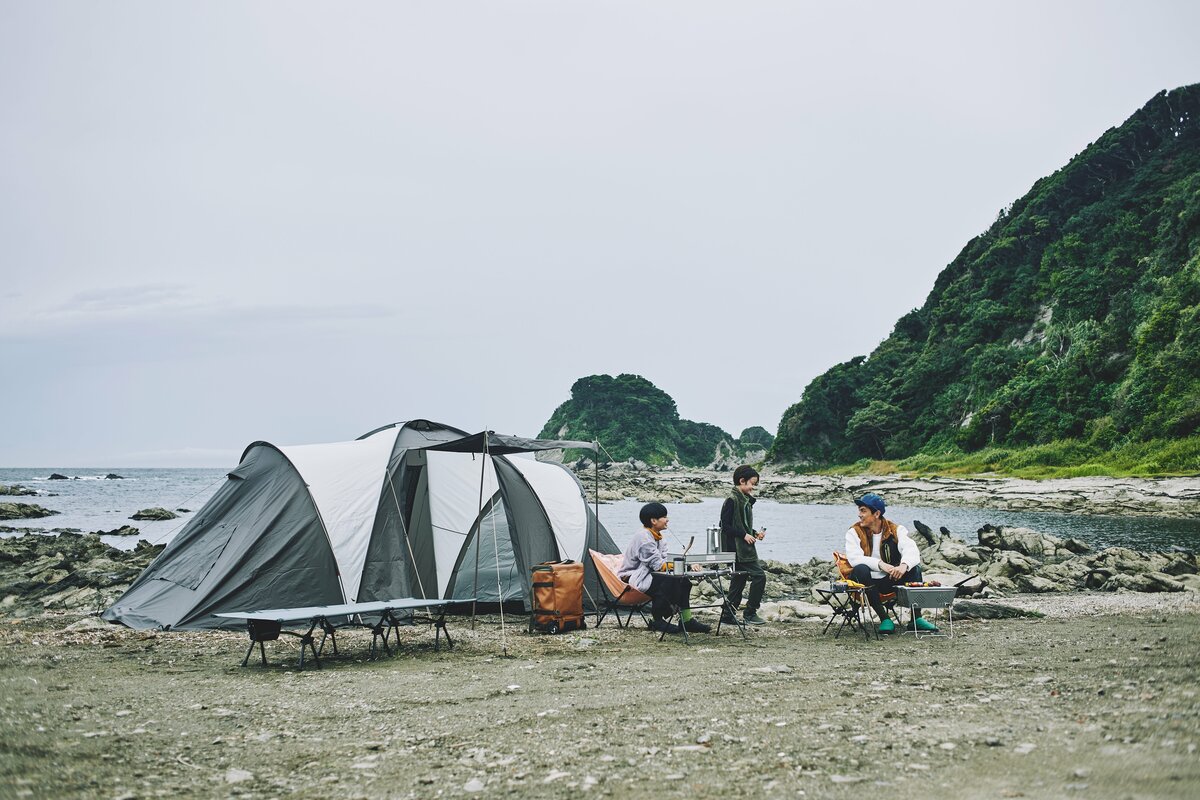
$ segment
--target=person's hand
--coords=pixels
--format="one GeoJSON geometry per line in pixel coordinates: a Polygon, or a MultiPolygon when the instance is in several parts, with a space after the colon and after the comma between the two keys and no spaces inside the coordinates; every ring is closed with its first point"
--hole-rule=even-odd
{"type": "Polygon", "coordinates": [[[753,544],[757,541],[755,535],[751,534],[747,534],[744,538],[747,544],[753,544]]]}

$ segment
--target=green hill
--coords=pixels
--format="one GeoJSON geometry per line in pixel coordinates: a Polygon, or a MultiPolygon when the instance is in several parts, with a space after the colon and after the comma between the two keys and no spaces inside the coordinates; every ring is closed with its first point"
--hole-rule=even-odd
{"type": "Polygon", "coordinates": [[[771,456],[774,461],[817,466],[925,455],[924,464],[990,449],[1010,454],[1039,445],[1051,462],[1082,464],[1118,450],[1159,454],[1142,472],[1196,472],[1200,466],[1200,242],[1200,84],[1160,94],[1002,212],[988,231],[973,239],[941,273],[923,306],[901,317],[888,337],[872,353],[835,366],[809,383],[799,402],[784,412],[771,456]]]}
{"type": "Polygon", "coordinates": [[[677,461],[686,466],[707,466],[722,455],[738,456],[756,452],[760,455],[771,446],[772,436],[764,429],[757,426],[747,429],[738,439],[716,426],[680,418],[674,399],[640,375],[621,374],[615,377],[608,375],[594,375],[581,378],[572,385],[570,398],[556,409],[540,433],[540,437],[585,440],[599,440],[615,460],[638,459],[651,464],[664,465],[677,461]]]}

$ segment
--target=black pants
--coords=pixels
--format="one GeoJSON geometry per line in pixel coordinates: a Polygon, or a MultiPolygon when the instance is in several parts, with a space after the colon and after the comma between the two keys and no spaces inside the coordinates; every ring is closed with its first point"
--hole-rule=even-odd
{"type": "Polygon", "coordinates": [[[909,582],[923,582],[922,573],[919,565],[912,568],[897,580],[885,574],[882,578],[872,578],[870,569],[867,565],[861,564],[853,567],[850,578],[855,581],[868,587],[866,594],[868,601],[880,620],[885,620],[887,616],[880,599],[880,594],[893,591],[895,586],[909,582]]]}
{"type": "Polygon", "coordinates": [[[736,574],[730,580],[728,595],[728,602],[735,610],[740,605],[744,588],[749,580],[750,590],[744,611],[746,615],[755,614],[760,606],[766,583],[766,575],[757,557],[756,547],[739,540],[736,544],[735,571],[743,574],[736,574]]]}
{"type": "Polygon", "coordinates": [[[653,573],[651,585],[646,593],[652,598],[652,613],[655,618],[667,618],[673,615],[677,609],[685,609],[690,608],[690,598],[691,584],[688,579],[680,577],[673,577],[660,573],[653,573]]]}

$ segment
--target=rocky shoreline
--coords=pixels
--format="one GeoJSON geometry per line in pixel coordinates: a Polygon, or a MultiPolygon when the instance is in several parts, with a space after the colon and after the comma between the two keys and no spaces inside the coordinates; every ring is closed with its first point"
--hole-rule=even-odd
{"type": "Polygon", "coordinates": [[[268,665],[237,666],[246,648],[244,632],[131,630],[97,618],[162,548],[143,541],[131,552],[110,547],[96,534],[29,535],[0,540],[0,680],[9,688],[0,712],[0,781],[16,797],[267,797],[337,793],[350,798],[464,796],[572,799],[583,793],[612,797],[644,792],[651,774],[661,798],[822,797],[849,800],[881,786],[896,794],[990,797],[1191,798],[1200,784],[1196,649],[1200,644],[1200,569],[1192,552],[1091,551],[1085,544],[1018,528],[983,527],[972,542],[917,524],[927,578],[958,584],[970,595],[954,602],[954,638],[882,637],[825,632],[829,609],[814,602],[813,588],[833,577],[832,562],[768,563],[766,624],[741,637],[727,625],[720,634],[660,641],[637,621],[622,629],[611,621],[561,636],[529,634],[521,617],[451,618],[455,648],[436,650],[427,627],[404,628],[394,657],[369,661],[370,631],[339,633],[340,655],[322,657],[322,668],[296,672],[297,642],[288,636],[267,644],[268,665]]]}
{"type": "MultiPolygon", "coordinates": [[[[786,503],[841,504],[870,490],[885,495],[891,504],[924,507],[967,507],[1014,511],[1062,512],[1131,516],[1159,516],[1200,519],[1200,478],[1125,478],[1091,477],[1035,481],[1012,478],[962,478],[936,477],[799,475],[765,468],[759,496],[786,503]]],[[[639,462],[602,463],[598,470],[586,460],[572,467],[590,495],[598,481],[601,501],[614,501],[629,498],[670,502],[698,502],[701,497],[724,497],[729,490],[729,472],[655,467],[639,462]]]]}
{"type": "MultiPolygon", "coordinates": [[[[1115,546],[1094,552],[1086,543],[1021,528],[1005,528],[986,525],[977,532],[977,542],[972,545],[943,529],[935,532],[917,520],[913,534],[921,549],[925,579],[961,587],[954,613],[966,616],[1001,616],[1014,614],[986,609],[968,597],[1003,603],[1012,596],[1083,593],[1185,593],[1200,598],[1200,563],[1194,553],[1177,548],[1170,552],[1143,552],[1115,546]]],[[[85,534],[62,532],[55,536],[36,534],[0,539],[0,617],[23,619],[67,611],[96,614],[115,602],[142,570],[164,549],[141,539],[133,550],[122,550],[103,543],[100,532],[85,534]]],[[[830,609],[820,604],[812,589],[836,578],[832,561],[815,558],[800,565],[767,560],[768,577],[763,614],[775,622],[827,616],[830,609]]],[[[712,590],[702,586],[697,589],[702,599],[712,590]]],[[[136,534],[136,528],[122,529],[136,534]]]]}

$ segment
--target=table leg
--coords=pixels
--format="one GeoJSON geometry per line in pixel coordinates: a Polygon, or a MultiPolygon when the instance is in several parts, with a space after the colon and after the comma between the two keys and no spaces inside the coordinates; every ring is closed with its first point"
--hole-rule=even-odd
{"type": "MultiPolygon", "coordinates": [[[[721,601],[721,617],[723,618],[727,610],[736,627],[744,640],[748,640],[748,636],[746,630],[747,626],[743,621],[739,619],[735,608],[729,603],[727,595],[723,587],[723,583],[719,575],[712,578],[705,578],[714,589],[721,601]]],[[[720,633],[721,622],[719,618],[717,625],[716,633],[720,633]]]]}

